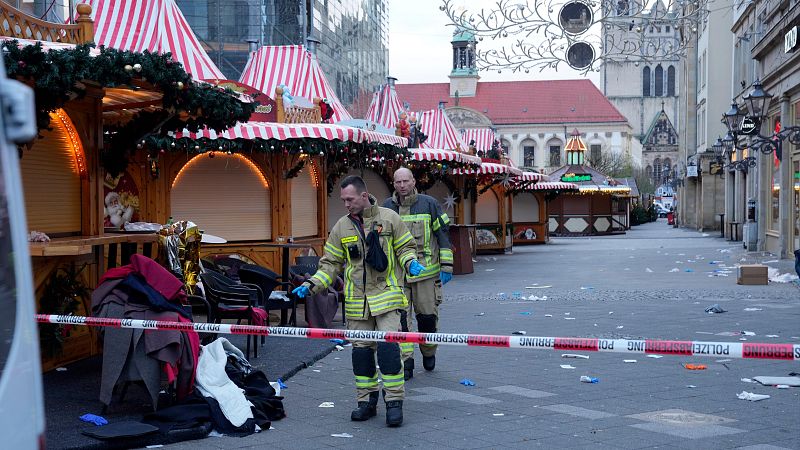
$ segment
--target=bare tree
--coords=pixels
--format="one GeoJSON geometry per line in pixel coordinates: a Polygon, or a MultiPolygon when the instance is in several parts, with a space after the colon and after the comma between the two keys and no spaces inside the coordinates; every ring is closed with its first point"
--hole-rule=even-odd
{"type": "Polygon", "coordinates": [[[641,194],[652,194],[656,191],[652,181],[645,171],[640,165],[633,162],[630,156],[621,152],[609,151],[605,145],[597,155],[590,155],[587,161],[590,166],[612,178],[632,178],[634,179],[641,194]]]}

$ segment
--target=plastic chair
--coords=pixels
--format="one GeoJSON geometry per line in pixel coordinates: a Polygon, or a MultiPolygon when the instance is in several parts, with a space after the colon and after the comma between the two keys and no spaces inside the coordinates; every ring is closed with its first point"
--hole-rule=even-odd
{"type": "Polygon", "coordinates": [[[261,266],[249,264],[244,264],[239,269],[239,273],[240,279],[245,285],[258,287],[261,301],[258,305],[267,311],[267,325],[269,325],[269,310],[281,310],[281,326],[286,326],[285,311],[291,308],[291,315],[288,322],[291,326],[296,326],[296,298],[290,294],[293,285],[286,281],[281,281],[279,276],[274,272],[261,266]],[[286,293],[286,297],[290,300],[288,302],[281,298],[271,298],[274,290],[280,286],[286,293]]]}
{"type": "Polygon", "coordinates": [[[244,265],[248,264],[247,262],[237,258],[227,257],[215,257],[213,262],[219,272],[234,281],[239,281],[239,277],[238,273],[240,268],[244,265]]]}
{"type": "MultiPolygon", "coordinates": [[[[259,307],[259,294],[258,290],[244,285],[238,284],[224,276],[213,272],[205,272],[200,275],[205,293],[216,323],[220,323],[224,319],[235,319],[239,325],[242,320],[246,320],[248,325],[252,325],[253,309],[259,307]]],[[[246,339],[246,358],[250,358],[250,342],[252,337],[254,350],[254,358],[258,357],[257,335],[248,335],[246,339]]]]}
{"type": "Polygon", "coordinates": [[[318,266],[321,256],[312,255],[310,256],[296,256],[295,261],[296,265],[307,265],[312,266],[316,269],[318,266]]]}

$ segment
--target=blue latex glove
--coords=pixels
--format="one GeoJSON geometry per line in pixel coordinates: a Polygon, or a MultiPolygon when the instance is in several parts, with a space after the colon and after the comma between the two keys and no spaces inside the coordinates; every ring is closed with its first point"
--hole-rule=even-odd
{"type": "Polygon", "coordinates": [[[310,291],[308,287],[304,285],[301,285],[293,290],[292,293],[293,294],[302,299],[310,295],[310,291]]]}
{"type": "Polygon", "coordinates": [[[449,272],[440,272],[440,279],[443,285],[448,283],[448,282],[452,280],[453,275],[449,272]]]}
{"type": "Polygon", "coordinates": [[[409,266],[409,274],[413,276],[417,276],[418,275],[425,270],[425,267],[422,265],[416,260],[412,260],[412,261],[409,266]]]}
{"type": "Polygon", "coordinates": [[[85,414],[81,416],[80,415],[79,419],[85,422],[93,423],[95,425],[100,426],[108,424],[108,421],[103,417],[92,414],[85,414]]]}

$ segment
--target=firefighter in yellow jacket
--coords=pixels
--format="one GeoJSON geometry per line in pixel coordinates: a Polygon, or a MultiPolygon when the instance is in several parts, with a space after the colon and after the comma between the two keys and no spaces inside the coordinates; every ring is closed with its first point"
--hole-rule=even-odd
{"type": "MultiPolygon", "coordinates": [[[[436,198],[416,192],[414,174],[407,168],[399,168],[393,175],[394,195],[386,200],[383,206],[398,212],[402,219],[408,226],[417,243],[418,257],[426,269],[419,274],[407,276],[406,291],[410,304],[401,316],[402,331],[412,331],[412,305],[417,324],[418,331],[423,333],[437,332],[438,324],[439,306],[442,301],[442,285],[452,280],[453,264],[453,255],[448,235],[449,225],[449,218],[441,209],[436,198]]],[[[405,380],[413,377],[414,362],[413,357],[413,343],[401,343],[401,351],[404,362],[405,380]]],[[[423,366],[428,372],[435,369],[436,344],[420,344],[420,351],[423,357],[423,366]]]]}
{"type": "MultiPolygon", "coordinates": [[[[317,272],[308,280],[292,292],[301,298],[316,294],[329,287],[338,274],[344,272],[345,313],[348,330],[401,331],[401,313],[408,305],[403,289],[402,270],[412,276],[421,274],[425,269],[416,259],[415,240],[397,213],[378,206],[375,198],[369,194],[362,177],[348,176],[341,183],[341,198],[350,214],[339,219],[330,232],[317,272]]],[[[379,343],[353,340],[352,362],[357,390],[358,408],[351,413],[351,420],[362,421],[376,416],[379,393],[378,377],[375,362],[376,356],[382,374],[387,426],[400,426],[403,420],[404,378],[400,349],[397,343],[379,343]]]]}

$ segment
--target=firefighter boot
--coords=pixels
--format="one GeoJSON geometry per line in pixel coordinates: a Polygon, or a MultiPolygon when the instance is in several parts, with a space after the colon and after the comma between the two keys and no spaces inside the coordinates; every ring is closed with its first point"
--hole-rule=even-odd
{"type": "Polygon", "coordinates": [[[414,364],[414,360],[413,358],[409,358],[403,362],[404,374],[404,380],[407,381],[413,377],[414,364]]]}
{"type": "MultiPolygon", "coordinates": [[[[365,402],[364,401],[358,402],[358,408],[352,411],[351,416],[351,421],[365,421],[377,415],[377,405],[379,397],[379,391],[369,393],[369,401],[365,402]]],[[[401,422],[402,420],[402,414],[401,416],[401,422]]]]}
{"type": "Polygon", "coordinates": [[[435,368],[435,355],[427,356],[423,356],[423,366],[426,371],[433,371],[435,368]]]}
{"type": "Polygon", "coordinates": [[[402,425],[403,419],[403,415],[402,408],[403,400],[396,400],[394,401],[386,401],[386,422],[387,426],[392,427],[398,427],[402,425]]]}

